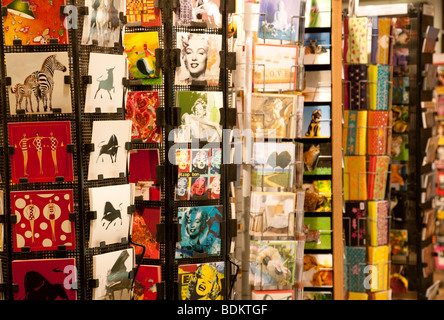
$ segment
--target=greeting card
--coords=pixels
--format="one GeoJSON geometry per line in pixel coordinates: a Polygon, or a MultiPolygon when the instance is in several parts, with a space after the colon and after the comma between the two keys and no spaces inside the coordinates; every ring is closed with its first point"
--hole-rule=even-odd
{"type": "Polygon", "coordinates": [[[304,46],[305,50],[304,55],[304,65],[326,65],[330,64],[331,46],[331,32],[319,32],[317,33],[305,33],[304,38],[304,46]]]}
{"type": "Polygon", "coordinates": [[[159,93],[156,91],[132,91],[127,93],[126,97],[125,114],[125,119],[132,121],[131,139],[142,139],[142,142],[147,143],[160,143],[162,140],[162,132],[161,127],[156,124],[156,108],[159,107],[159,93]]]}
{"type": "Polygon", "coordinates": [[[387,110],[389,103],[389,89],[390,69],[388,65],[370,65],[368,68],[368,72],[369,82],[368,86],[369,94],[369,105],[368,107],[372,110],[387,110]]]}
{"type": "Polygon", "coordinates": [[[433,171],[421,175],[421,190],[422,188],[421,197],[421,203],[425,203],[435,197],[436,193],[437,177],[437,172],[433,170],[433,171]]]}
{"type": "Polygon", "coordinates": [[[54,182],[56,178],[66,181],[73,181],[73,162],[71,146],[71,129],[69,121],[49,121],[47,122],[28,122],[8,123],[9,139],[9,145],[14,148],[14,153],[10,156],[11,162],[11,178],[13,183],[18,183],[21,178],[26,178],[28,182],[54,182]]]}
{"type": "Polygon", "coordinates": [[[391,252],[392,258],[401,257],[406,257],[408,254],[408,230],[406,229],[395,229],[391,228],[390,231],[390,242],[391,252]]]}
{"type": "Polygon", "coordinates": [[[121,55],[99,53],[91,52],[89,58],[89,62],[88,73],[91,78],[91,83],[87,84],[86,89],[85,107],[84,112],[89,113],[96,112],[96,108],[100,108],[100,112],[117,112],[118,108],[122,108],[123,93],[124,89],[122,79],[126,77],[126,63],[125,56],[121,55]]]}
{"type": "Polygon", "coordinates": [[[302,133],[304,138],[327,138],[331,137],[331,107],[328,105],[321,105],[317,106],[304,106],[303,111],[303,129],[302,133]]]}
{"type": "Polygon", "coordinates": [[[332,77],[331,70],[322,70],[318,71],[304,71],[305,80],[304,87],[302,91],[305,101],[330,102],[331,98],[332,77]]]}
{"type": "Polygon", "coordinates": [[[347,21],[348,30],[344,33],[348,36],[343,40],[347,42],[346,63],[351,64],[367,64],[368,60],[367,45],[368,19],[367,17],[353,17],[349,18],[345,18],[349,21],[347,21]]]}
{"type": "Polygon", "coordinates": [[[427,141],[425,151],[425,155],[423,159],[422,165],[424,166],[426,165],[434,162],[436,158],[436,152],[438,147],[439,139],[440,141],[440,136],[436,135],[437,136],[432,136],[427,139],[427,141]]]}
{"type": "Polygon", "coordinates": [[[332,147],[331,143],[323,143],[315,144],[309,143],[304,145],[303,159],[304,165],[304,175],[330,175],[332,172],[332,162],[331,153],[332,147]]]}
{"type": "Polygon", "coordinates": [[[141,255],[143,252],[143,258],[148,259],[160,259],[160,246],[157,240],[157,225],[160,224],[161,216],[161,208],[141,207],[136,207],[136,211],[133,215],[131,237],[132,242],[145,246],[142,248],[141,246],[133,245],[136,255],[141,255]]]}
{"type": "Polygon", "coordinates": [[[8,95],[9,99],[9,110],[10,114],[17,114],[23,112],[31,114],[44,114],[56,112],[67,113],[71,113],[72,109],[71,92],[70,83],[65,83],[65,76],[69,76],[69,61],[68,52],[33,52],[31,53],[6,53],[5,56],[7,75],[11,81],[10,91],[8,95]]]}
{"type": "Polygon", "coordinates": [[[94,147],[90,154],[88,176],[88,180],[95,180],[101,177],[105,179],[112,178],[117,178],[122,175],[126,176],[128,157],[128,151],[125,144],[131,140],[131,126],[132,124],[130,120],[104,120],[102,121],[94,121],[93,123],[91,143],[92,143],[94,147]]]}
{"type": "Polygon", "coordinates": [[[409,84],[409,78],[404,76],[394,76],[392,80],[393,85],[392,92],[393,95],[392,100],[393,104],[409,104],[409,94],[408,90],[409,84]]]}
{"type": "Polygon", "coordinates": [[[391,112],[393,125],[392,127],[393,133],[398,133],[398,134],[406,132],[408,128],[408,106],[396,105],[392,107],[391,112]]]}
{"type": "Polygon", "coordinates": [[[368,201],[368,221],[370,244],[372,246],[379,246],[386,245],[388,241],[388,226],[389,205],[388,201],[383,200],[379,201],[368,201]]]}
{"type": "Polygon", "coordinates": [[[217,28],[222,28],[222,20],[221,7],[220,0],[202,1],[204,0],[180,0],[178,8],[174,12],[173,20],[174,25],[181,26],[192,26],[196,27],[217,28]]]}
{"type": "Polygon", "coordinates": [[[367,183],[366,160],[366,156],[344,156],[343,184],[344,190],[344,200],[367,200],[367,183]]]}
{"type": "Polygon", "coordinates": [[[95,255],[92,257],[93,261],[93,271],[92,278],[98,281],[98,286],[93,288],[92,297],[93,300],[131,300],[132,294],[132,280],[129,274],[134,268],[135,264],[134,251],[132,248],[122,250],[114,251],[102,254],[95,255]]]}
{"type": "Polygon", "coordinates": [[[137,272],[134,283],[134,300],[157,300],[158,291],[157,284],[162,281],[161,270],[161,266],[151,265],[140,265],[137,272]]]}
{"type": "Polygon", "coordinates": [[[388,246],[380,246],[374,247],[370,246],[368,249],[368,261],[371,266],[372,273],[372,277],[370,282],[371,286],[370,290],[373,292],[376,291],[388,290],[389,265],[389,255],[390,251],[388,246]]]}
{"type": "Polygon", "coordinates": [[[348,100],[347,100],[349,104],[348,109],[354,110],[358,110],[367,109],[368,101],[367,97],[368,85],[368,69],[367,65],[363,64],[354,64],[347,66],[347,92],[348,100]]]}
{"type": "Polygon", "coordinates": [[[223,300],[223,295],[222,284],[225,277],[225,262],[207,262],[209,263],[187,264],[178,266],[179,299],[180,300],[223,300]]]}
{"type": "Polygon", "coordinates": [[[373,39],[372,48],[371,63],[374,65],[388,65],[390,60],[389,58],[391,35],[392,35],[391,24],[391,18],[373,18],[373,22],[376,27],[377,32],[373,39]]]}
{"type": "Polygon", "coordinates": [[[130,184],[125,184],[121,185],[116,185],[92,188],[89,189],[90,211],[97,213],[95,218],[90,220],[90,229],[89,248],[99,247],[103,244],[107,245],[115,243],[121,243],[122,239],[128,239],[131,219],[131,212],[129,208],[132,203],[132,196],[130,184]]]}
{"type": "Polygon", "coordinates": [[[178,207],[178,222],[181,226],[181,240],[176,243],[175,258],[177,259],[197,257],[201,255],[206,256],[216,256],[221,254],[221,236],[221,229],[223,210],[223,206],[205,206],[201,207],[178,207]]]}
{"type": "Polygon", "coordinates": [[[120,14],[126,11],[125,6],[125,2],[122,0],[86,0],[84,5],[88,8],[88,14],[84,16],[81,43],[83,45],[89,45],[94,44],[105,47],[114,47],[116,43],[119,44],[123,24],[120,19],[120,14]]]}
{"type": "Polygon", "coordinates": [[[331,27],[331,0],[308,0],[306,2],[305,25],[306,28],[312,28],[331,27]]]}
{"type": "Polygon", "coordinates": [[[61,259],[40,259],[18,260],[12,261],[12,282],[17,285],[17,290],[14,294],[14,300],[77,300],[77,293],[75,287],[77,283],[76,260],[72,258],[65,258],[61,259]]]}
{"type": "Polygon", "coordinates": [[[220,52],[222,49],[222,36],[219,34],[203,34],[193,33],[177,32],[176,46],[180,51],[180,66],[176,67],[175,82],[176,85],[190,85],[193,83],[203,83],[209,86],[216,86],[219,84],[220,66],[220,52]]]}
{"type": "Polygon", "coordinates": [[[440,30],[440,29],[429,25],[426,30],[425,35],[423,42],[422,51],[424,53],[435,53],[435,49],[436,41],[437,41],[440,30]]]}
{"type": "Polygon", "coordinates": [[[347,201],[345,204],[345,211],[343,214],[343,225],[345,241],[345,246],[365,246],[366,242],[367,234],[367,202],[363,201],[347,201]]]}
{"type": "Polygon", "coordinates": [[[422,269],[424,278],[426,278],[433,274],[435,268],[434,253],[434,247],[433,243],[430,243],[430,244],[423,248],[422,247],[421,254],[421,261],[423,262],[423,266],[422,269]]]}
{"type": "Polygon", "coordinates": [[[333,286],[333,258],[332,254],[315,254],[305,253],[304,258],[303,281],[304,287],[322,287],[329,288],[333,286]]]}
{"type": "Polygon", "coordinates": [[[370,139],[367,140],[367,125],[368,111],[364,110],[344,110],[344,114],[343,133],[342,137],[343,139],[343,147],[346,155],[365,155],[367,151],[367,141],[370,141],[370,139]]]}
{"type": "Polygon", "coordinates": [[[7,15],[3,17],[4,41],[7,46],[13,45],[13,40],[21,40],[21,45],[42,45],[49,44],[52,39],[56,40],[58,44],[68,44],[68,31],[65,24],[65,15],[61,14],[61,6],[65,6],[65,0],[55,0],[50,2],[39,0],[32,1],[16,0],[2,0],[2,6],[7,9],[7,15]]]}
{"type": "Polygon", "coordinates": [[[126,0],[126,13],[127,21],[128,25],[140,25],[148,27],[155,26],[161,26],[162,21],[161,16],[161,9],[155,6],[155,0],[126,0]]]}
{"type": "Polygon", "coordinates": [[[17,222],[12,225],[13,240],[13,247],[15,252],[20,252],[24,247],[28,247],[32,251],[38,251],[57,250],[59,246],[65,246],[67,250],[76,249],[75,230],[74,221],[70,221],[70,215],[74,210],[72,190],[43,190],[39,191],[15,191],[11,192],[11,214],[16,216],[17,222]]]}
{"type": "Polygon", "coordinates": [[[141,80],[144,85],[162,84],[162,73],[160,68],[156,67],[156,49],[159,48],[159,37],[158,32],[152,31],[148,32],[144,32],[124,33],[123,37],[124,55],[126,55],[128,67],[128,78],[132,80],[141,80]]]}
{"type": "Polygon", "coordinates": [[[387,185],[387,179],[390,162],[390,156],[370,156],[369,164],[368,181],[368,200],[381,200],[385,198],[385,193],[387,185]]]}
{"type": "Polygon", "coordinates": [[[129,175],[128,179],[129,183],[133,183],[135,186],[135,197],[142,196],[142,200],[152,200],[157,201],[161,199],[155,196],[159,188],[156,184],[157,180],[156,169],[160,162],[159,153],[159,149],[135,149],[130,151],[129,158],[129,175]]]}
{"type": "Polygon", "coordinates": [[[392,136],[391,145],[391,152],[390,152],[393,161],[408,161],[409,159],[408,139],[408,135],[406,134],[402,134],[400,135],[392,136]]]}
{"type": "Polygon", "coordinates": [[[306,236],[304,250],[327,250],[331,249],[332,245],[332,234],[331,217],[320,217],[304,216],[304,228],[306,232],[306,236]]]}
{"type": "Polygon", "coordinates": [[[346,282],[347,286],[345,290],[353,292],[366,292],[365,283],[365,278],[369,275],[367,275],[365,267],[367,266],[366,255],[366,247],[355,247],[345,246],[346,272],[347,279],[346,282]]]}
{"type": "Polygon", "coordinates": [[[176,94],[176,106],[181,108],[181,124],[177,130],[175,138],[175,142],[190,142],[194,139],[198,139],[199,141],[218,142],[222,141],[222,127],[220,123],[221,116],[220,113],[223,108],[223,92],[187,91],[178,91],[176,94]]]}
{"type": "Polygon", "coordinates": [[[299,41],[299,23],[300,19],[296,18],[300,16],[301,5],[300,1],[284,0],[264,0],[260,2],[260,12],[262,13],[259,18],[258,38],[299,41]]]}

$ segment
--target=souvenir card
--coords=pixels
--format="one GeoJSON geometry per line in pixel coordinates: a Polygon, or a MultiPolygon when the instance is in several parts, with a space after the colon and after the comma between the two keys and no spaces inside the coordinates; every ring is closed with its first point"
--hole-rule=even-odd
{"type": "Polygon", "coordinates": [[[209,262],[207,263],[191,264],[179,265],[178,268],[179,296],[178,300],[220,300],[224,299],[223,294],[223,283],[225,276],[225,262],[209,262]]]}
{"type": "Polygon", "coordinates": [[[65,190],[18,191],[11,192],[11,214],[16,216],[17,222],[12,225],[13,240],[13,247],[15,252],[19,252],[25,248],[29,248],[32,251],[40,251],[57,250],[59,246],[65,246],[67,250],[76,249],[75,230],[74,221],[70,221],[70,214],[74,211],[73,200],[73,190],[65,190]]]}
{"type": "Polygon", "coordinates": [[[97,213],[95,218],[90,221],[90,231],[89,248],[99,247],[103,244],[106,245],[116,243],[121,243],[122,239],[128,239],[132,219],[129,207],[133,203],[132,199],[131,188],[129,184],[117,185],[93,188],[89,188],[90,211],[97,213]]]}
{"type": "Polygon", "coordinates": [[[125,144],[131,141],[131,120],[104,120],[102,121],[94,121],[92,131],[92,140],[91,142],[94,146],[93,150],[90,154],[88,176],[88,180],[95,180],[100,178],[99,175],[105,179],[110,178],[117,178],[121,176],[126,176],[128,158],[129,154],[125,144]]]}
{"type": "Polygon", "coordinates": [[[68,113],[72,113],[72,106],[70,82],[65,83],[65,76],[69,76],[69,60],[67,52],[34,52],[30,53],[5,53],[7,76],[11,79],[11,83],[8,94],[9,100],[9,110],[10,114],[26,113],[29,114],[46,114],[55,112],[68,113]]]}
{"type": "Polygon", "coordinates": [[[159,106],[159,93],[156,91],[132,91],[127,93],[126,97],[125,114],[125,119],[132,121],[131,139],[142,139],[142,143],[160,143],[162,140],[162,128],[156,124],[156,110],[159,106]]]}
{"type": "Polygon", "coordinates": [[[301,137],[302,133],[303,104],[304,100],[302,95],[279,94],[257,93],[252,93],[251,113],[251,128],[253,135],[257,138],[292,138],[301,137]]]}
{"type": "Polygon", "coordinates": [[[161,26],[162,21],[161,16],[161,9],[155,6],[155,0],[126,0],[126,11],[127,23],[129,26],[134,25],[140,25],[148,27],[155,26],[161,26]]]}
{"type": "MultiPolygon", "coordinates": [[[[150,259],[160,259],[159,243],[157,241],[157,230],[156,226],[160,224],[161,214],[161,208],[141,207],[136,207],[136,211],[133,215],[131,235],[132,235],[132,242],[145,246],[143,258],[150,259]]],[[[133,245],[136,255],[141,255],[143,251],[142,247],[135,245],[133,245]]]]}
{"type": "Polygon", "coordinates": [[[301,1],[287,0],[262,0],[260,3],[260,12],[258,34],[258,38],[298,41],[300,32],[299,28],[301,1]]]}
{"type": "Polygon", "coordinates": [[[120,14],[126,12],[124,0],[85,0],[85,5],[88,9],[88,14],[84,16],[81,43],[83,45],[90,45],[94,44],[99,46],[108,47],[114,47],[115,45],[120,43],[123,23],[120,19],[120,14]]]}
{"type": "Polygon", "coordinates": [[[368,201],[368,221],[370,244],[372,246],[382,246],[387,244],[389,235],[388,233],[389,215],[389,203],[385,199],[380,201],[368,201]]]}
{"type": "Polygon", "coordinates": [[[76,284],[78,280],[76,270],[76,261],[72,258],[65,258],[61,259],[40,259],[18,260],[12,261],[12,282],[17,285],[18,289],[14,294],[14,300],[77,300],[76,284]]]}
{"type": "Polygon", "coordinates": [[[71,129],[69,121],[50,121],[46,122],[30,122],[8,123],[9,137],[9,145],[14,148],[14,153],[10,156],[11,162],[11,178],[13,183],[18,183],[21,178],[26,178],[28,182],[53,182],[56,180],[73,181],[73,160],[71,140],[71,129]]]}
{"type": "Polygon", "coordinates": [[[331,175],[332,171],[332,160],[331,153],[332,147],[331,143],[321,143],[315,144],[309,143],[304,145],[303,159],[304,165],[304,175],[331,175]]]}
{"type": "Polygon", "coordinates": [[[297,80],[296,71],[298,63],[298,47],[291,45],[282,45],[258,43],[254,45],[253,51],[255,67],[254,66],[253,82],[253,86],[256,91],[267,91],[288,90],[295,90],[297,80]]]}
{"type": "Polygon", "coordinates": [[[129,175],[128,182],[135,184],[135,197],[142,197],[143,200],[159,200],[155,197],[156,189],[160,189],[156,182],[157,177],[156,172],[156,166],[158,166],[160,162],[159,153],[159,149],[134,149],[130,150],[129,159],[129,175]]]}
{"type": "Polygon", "coordinates": [[[331,4],[332,0],[306,0],[305,27],[308,28],[331,27],[331,4]]]}
{"type": "Polygon", "coordinates": [[[304,116],[303,117],[303,138],[327,138],[331,137],[331,107],[328,105],[321,105],[317,106],[304,106],[303,111],[304,116]]]}
{"type": "Polygon", "coordinates": [[[345,210],[343,213],[343,218],[344,240],[346,246],[365,246],[366,242],[367,234],[367,220],[368,210],[366,201],[347,201],[345,204],[345,210]]]}
{"type": "Polygon", "coordinates": [[[255,142],[253,146],[252,172],[251,183],[253,187],[280,187],[289,188],[293,187],[295,167],[295,144],[291,142],[274,143],[272,142],[255,142]]]}
{"type": "Polygon", "coordinates": [[[296,194],[289,192],[260,192],[252,191],[251,195],[250,214],[250,234],[258,236],[294,236],[294,225],[296,205],[296,194]]]}
{"type": "Polygon", "coordinates": [[[13,45],[13,40],[21,40],[21,45],[45,45],[55,40],[59,44],[68,44],[68,31],[66,26],[65,15],[61,13],[61,7],[65,5],[65,0],[44,1],[42,0],[29,1],[17,0],[2,0],[2,6],[7,9],[7,15],[3,17],[4,41],[5,45],[9,46],[13,45]]]}
{"type": "Polygon", "coordinates": [[[408,135],[406,134],[403,134],[399,135],[393,135],[391,141],[391,148],[390,153],[392,157],[392,161],[408,161],[409,159],[408,139],[408,135]]]}
{"type": "Polygon", "coordinates": [[[296,253],[301,243],[297,241],[279,241],[250,241],[250,255],[249,278],[250,285],[257,286],[279,286],[292,285],[294,281],[296,264],[296,253]]]}
{"type": "Polygon", "coordinates": [[[266,290],[262,291],[256,290],[252,290],[251,295],[252,300],[293,300],[293,294],[294,294],[293,290],[266,290]]]}
{"type": "Polygon", "coordinates": [[[395,229],[391,228],[390,231],[390,243],[392,259],[398,257],[406,257],[408,254],[408,230],[406,229],[395,229]]]}
{"type": "Polygon", "coordinates": [[[314,254],[304,253],[304,264],[303,275],[302,275],[304,287],[333,287],[333,259],[332,254],[314,254]]]}
{"type": "Polygon", "coordinates": [[[93,255],[93,279],[98,280],[98,286],[93,289],[92,300],[131,300],[132,296],[132,280],[129,274],[134,269],[135,265],[134,251],[132,247],[124,250],[113,251],[108,253],[93,255]]]}
{"type": "Polygon", "coordinates": [[[305,250],[328,250],[332,248],[332,234],[331,217],[319,217],[305,216],[304,219],[305,247],[304,245],[305,250]]]}
{"type": "Polygon", "coordinates": [[[305,33],[304,38],[304,65],[326,65],[330,64],[331,58],[330,59],[331,51],[331,32],[320,32],[316,33],[305,33]]]}
{"type": "Polygon", "coordinates": [[[221,0],[180,0],[179,7],[175,10],[174,15],[174,25],[179,26],[205,27],[208,28],[222,28],[222,17],[220,5],[221,0]]]}
{"type": "Polygon", "coordinates": [[[181,240],[176,243],[175,259],[198,257],[201,256],[216,256],[221,254],[221,229],[223,210],[223,206],[205,206],[201,207],[178,207],[178,222],[181,226],[181,240]]]}
{"type": "Polygon", "coordinates": [[[123,37],[124,55],[126,55],[128,68],[128,78],[131,80],[141,80],[143,85],[149,85],[162,84],[162,73],[161,68],[156,67],[156,51],[159,47],[159,37],[158,32],[154,31],[144,32],[124,33],[123,37]]]}
{"type": "Polygon", "coordinates": [[[367,264],[366,257],[366,247],[359,247],[355,246],[351,247],[346,245],[345,250],[345,276],[348,278],[344,281],[346,284],[346,290],[352,292],[362,292],[362,293],[366,291],[365,285],[365,281],[368,274],[365,273],[367,264]]]}
{"type": "Polygon", "coordinates": [[[181,109],[181,125],[176,129],[177,133],[175,137],[175,142],[190,142],[194,139],[198,139],[199,141],[218,142],[222,142],[222,126],[220,123],[221,117],[220,113],[223,108],[223,92],[185,91],[178,91],[176,94],[176,106],[181,109]]]}
{"type": "Polygon", "coordinates": [[[222,149],[218,148],[212,148],[208,149],[176,149],[176,163],[178,166],[178,178],[176,186],[175,200],[193,200],[220,199],[221,183],[221,175],[222,149]]]}
{"type": "Polygon", "coordinates": [[[122,108],[122,104],[124,87],[122,79],[126,77],[126,65],[125,56],[121,55],[98,53],[92,52],[89,57],[89,63],[88,72],[91,77],[91,83],[87,84],[86,89],[85,108],[84,112],[89,113],[96,112],[96,108],[100,108],[100,112],[117,112],[119,108],[122,108]]]}
{"type": "Polygon", "coordinates": [[[175,85],[181,85],[202,84],[210,86],[219,86],[220,66],[220,52],[222,49],[222,36],[218,34],[209,34],[193,33],[177,32],[176,46],[180,51],[180,66],[176,67],[175,80],[175,85]]]}
{"type": "Polygon", "coordinates": [[[134,296],[134,300],[157,300],[157,295],[159,291],[157,287],[158,283],[162,282],[161,270],[161,266],[155,265],[140,265],[135,278],[133,291],[134,296]]]}

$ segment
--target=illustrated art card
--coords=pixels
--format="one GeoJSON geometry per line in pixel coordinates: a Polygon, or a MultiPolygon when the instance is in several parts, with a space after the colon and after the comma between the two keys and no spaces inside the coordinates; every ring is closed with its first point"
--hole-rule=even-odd
{"type": "Polygon", "coordinates": [[[104,120],[102,121],[93,121],[92,138],[91,142],[94,146],[94,150],[90,154],[88,176],[88,180],[94,180],[99,179],[99,175],[105,179],[110,178],[117,178],[122,175],[126,176],[127,165],[129,155],[126,149],[126,143],[131,141],[131,120],[104,120]]]}
{"type": "Polygon", "coordinates": [[[298,58],[298,47],[291,45],[283,45],[256,43],[253,49],[253,58],[255,64],[253,78],[253,86],[256,91],[264,91],[291,90],[295,90],[297,83],[296,69],[298,58]]]}
{"type": "Polygon", "coordinates": [[[221,0],[179,0],[179,6],[174,12],[174,25],[179,26],[195,27],[218,28],[222,28],[222,17],[220,5],[221,0]]]}
{"type": "Polygon", "coordinates": [[[129,91],[126,96],[125,115],[125,119],[132,121],[131,139],[142,139],[142,143],[160,143],[162,140],[162,128],[156,124],[156,110],[159,106],[159,93],[156,91],[129,91]]]}
{"type": "Polygon", "coordinates": [[[153,265],[140,265],[135,278],[133,292],[134,300],[157,300],[157,296],[159,289],[157,288],[157,284],[162,281],[161,270],[161,266],[153,265]]]}
{"type": "Polygon", "coordinates": [[[194,139],[198,139],[199,141],[218,142],[222,142],[222,126],[220,123],[221,117],[220,113],[223,108],[223,92],[191,91],[178,91],[176,94],[176,106],[181,108],[181,124],[178,128],[175,138],[175,142],[190,142],[194,139]]]}
{"type": "Polygon", "coordinates": [[[156,166],[160,164],[159,149],[135,149],[130,151],[129,158],[129,183],[133,183],[135,186],[135,197],[142,197],[143,200],[161,200],[156,197],[160,187],[156,183],[156,166]]]}
{"type": "Polygon", "coordinates": [[[93,289],[92,296],[92,300],[131,300],[133,294],[132,285],[132,280],[129,274],[135,266],[134,250],[131,248],[115,251],[93,256],[93,279],[98,280],[98,286],[93,289]]]}
{"type": "Polygon", "coordinates": [[[65,20],[66,16],[61,13],[61,6],[66,5],[65,0],[55,0],[50,2],[41,0],[30,1],[18,0],[2,0],[2,6],[7,9],[7,15],[3,17],[4,41],[5,45],[9,46],[13,45],[13,40],[21,40],[21,45],[43,45],[48,44],[52,41],[57,41],[58,44],[68,44],[68,31],[65,20]]]}
{"type": "Polygon", "coordinates": [[[155,0],[126,0],[126,10],[127,24],[130,26],[135,25],[139,25],[148,27],[157,26],[161,26],[162,21],[161,16],[161,9],[155,6],[155,0]]]}
{"type": "Polygon", "coordinates": [[[255,286],[275,286],[279,285],[283,286],[293,284],[295,275],[296,261],[296,253],[300,243],[296,241],[279,241],[250,241],[250,254],[249,277],[249,284],[255,286]],[[280,270],[279,275],[269,268],[270,264],[277,266],[278,265],[280,270]]]}
{"type": "Polygon", "coordinates": [[[142,246],[133,245],[136,255],[141,255],[143,252],[143,258],[148,259],[160,259],[160,246],[157,240],[157,230],[156,226],[160,224],[161,216],[161,208],[141,207],[136,207],[136,210],[132,218],[132,223],[131,238],[133,242],[144,246],[144,252],[142,246]]]}
{"type": "Polygon", "coordinates": [[[294,228],[296,204],[296,194],[291,192],[260,192],[252,191],[251,195],[250,214],[250,234],[258,236],[270,236],[274,237],[279,236],[294,236],[294,228]]]}
{"type": "Polygon", "coordinates": [[[181,239],[176,245],[175,258],[177,259],[198,257],[207,256],[216,256],[221,254],[221,229],[223,210],[223,206],[204,206],[200,207],[178,207],[178,222],[180,225],[181,239]]]}
{"type": "Polygon", "coordinates": [[[325,288],[333,286],[333,259],[332,254],[314,254],[304,253],[304,267],[302,276],[303,280],[304,287],[325,287],[325,288]]]}
{"type": "Polygon", "coordinates": [[[161,69],[156,66],[156,51],[159,47],[159,34],[155,31],[124,33],[123,38],[124,54],[127,58],[128,76],[129,80],[140,80],[143,85],[147,85],[162,84],[162,74],[161,69]]]}
{"type": "Polygon", "coordinates": [[[218,148],[212,148],[208,149],[176,149],[176,163],[178,166],[178,178],[176,186],[175,197],[176,200],[195,200],[220,199],[221,181],[222,149],[218,148]]]}
{"type": "Polygon", "coordinates": [[[92,188],[89,189],[90,211],[96,212],[96,219],[91,219],[90,226],[89,248],[100,247],[102,243],[106,245],[116,243],[121,243],[123,238],[128,240],[130,229],[130,225],[132,220],[129,208],[132,203],[132,199],[131,188],[129,184],[116,185],[92,188]]]}
{"type": "Polygon", "coordinates": [[[331,138],[331,107],[328,105],[320,105],[318,106],[304,106],[303,111],[303,129],[302,133],[304,138],[331,138]]]}
{"type": "Polygon", "coordinates": [[[87,84],[86,90],[85,107],[84,113],[91,113],[96,112],[96,108],[100,108],[100,112],[109,112],[107,113],[117,112],[119,108],[122,108],[122,104],[124,88],[122,79],[126,77],[126,61],[125,56],[119,55],[91,52],[89,58],[89,62],[88,73],[91,78],[91,83],[87,84]]]}
{"type": "Polygon", "coordinates": [[[331,4],[332,0],[306,0],[305,27],[308,28],[314,28],[331,27],[331,4]]]}
{"type": "Polygon", "coordinates": [[[69,58],[67,52],[33,52],[31,53],[6,53],[5,56],[7,75],[11,81],[11,85],[8,91],[9,103],[9,111],[12,115],[20,113],[35,114],[46,114],[55,112],[66,113],[72,113],[71,88],[69,83],[65,83],[65,76],[69,76],[69,58]]]}
{"type": "Polygon", "coordinates": [[[251,293],[251,299],[254,300],[293,300],[293,294],[294,294],[293,290],[266,290],[262,291],[256,290],[252,290],[251,293]]]}
{"type": "Polygon", "coordinates": [[[275,143],[271,142],[257,142],[253,144],[252,179],[251,183],[253,187],[279,187],[288,188],[292,187],[294,179],[295,163],[295,144],[290,142],[275,143]]]}
{"type": "Polygon", "coordinates": [[[283,0],[264,0],[260,2],[260,10],[258,34],[258,38],[298,41],[300,33],[300,23],[299,25],[300,17],[301,1],[283,0]]]}
{"type": "Polygon", "coordinates": [[[406,229],[395,229],[391,228],[390,231],[390,243],[392,259],[398,257],[406,257],[408,254],[408,230],[406,229]]]}
{"type": "Polygon", "coordinates": [[[218,34],[205,34],[195,33],[177,32],[176,46],[180,51],[180,66],[176,67],[175,80],[175,85],[181,85],[202,84],[210,86],[219,86],[220,66],[220,52],[222,49],[222,36],[218,34]]]}
{"type": "MultiPolygon", "coordinates": [[[[258,138],[292,138],[301,137],[302,133],[302,129],[303,107],[304,99],[302,95],[279,94],[263,93],[252,93],[251,113],[251,129],[254,136],[258,138]]],[[[245,118],[250,115],[245,114],[245,118]]]]}
{"type": "Polygon", "coordinates": [[[330,64],[331,58],[330,59],[331,51],[331,32],[319,32],[315,33],[305,33],[304,38],[304,65],[326,65],[330,64]]]}
{"type": "Polygon", "coordinates": [[[53,182],[56,180],[73,181],[73,157],[71,147],[71,127],[69,121],[50,121],[46,122],[21,122],[8,124],[9,138],[9,145],[14,148],[14,153],[10,156],[11,162],[11,178],[13,183],[17,183],[21,178],[25,178],[29,182],[53,182]]]}
{"type": "Polygon", "coordinates": [[[12,282],[17,285],[18,289],[14,294],[14,300],[36,300],[40,301],[49,300],[77,300],[77,293],[75,286],[78,280],[76,270],[76,262],[74,258],[64,258],[60,259],[40,259],[18,260],[12,261],[12,282]]]}
{"type": "Polygon", "coordinates": [[[81,43],[83,45],[90,45],[94,44],[103,47],[114,47],[115,45],[120,43],[123,24],[120,19],[120,13],[125,12],[125,1],[121,0],[85,0],[85,5],[88,9],[88,14],[84,16],[81,43]]]}
{"type": "Polygon", "coordinates": [[[70,214],[74,211],[73,202],[73,190],[65,190],[18,191],[11,192],[11,213],[16,216],[17,222],[12,225],[13,241],[14,252],[20,252],[23,248],[27,247],[32,251],[40,251],[57,250],[59,246],[65,246],[67,250],[76,249],[75,230],[75,222],[70,220],[70,214]]]}
{"type": "Polygon", "coordinates": [[[190,264],[178,265],[179,300],[223,300],[223,284],[225,276],[225,262],[209,262],[207,263],[190,264]]]}
{"type": "Polygon", "coordinates": [[[331,70],[322,70],[318,71],[304,71],[305,79],[305,84],[302,92],[304,96],[305,101],[316,102],[327,102],[331,101],[331,97],[332,77],[331,70]]]}

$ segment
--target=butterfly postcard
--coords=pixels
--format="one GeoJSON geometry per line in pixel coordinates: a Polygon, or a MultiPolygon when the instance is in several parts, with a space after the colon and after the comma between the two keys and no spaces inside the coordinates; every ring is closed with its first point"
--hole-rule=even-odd
{"type": "Polygon", "coordinates": [[[72,190],[42,190],[38,191],[17,191],[11,192],[11,213],[16,216],[17,222],[12,226],[13,238],[13,247],[15,252],[20,252],[22,248],[27,247],[32,251],[40,251],[57,250],[59,246],[64,246],[69,250],[76,248],[75,231],[74,221],[70,221],[70,214],[74,210],[72,190]]]}

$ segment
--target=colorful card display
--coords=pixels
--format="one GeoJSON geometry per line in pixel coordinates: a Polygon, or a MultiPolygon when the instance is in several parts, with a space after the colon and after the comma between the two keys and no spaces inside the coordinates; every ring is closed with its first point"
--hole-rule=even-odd
{"type": "Polygon", "coordinates": [[[65,246],[67,250],[76,249],[75,228],[74,221],[70,221],[70,214],[74,211],[73,200],[73,190],[42,190],[40,191],[17,191],[11,192],[11,213],[17,217],[17,221],[12,227],[14,252],[19,252],[26,247],[33,251],[40,251],[57,250],[59,246],[65,246]]]}
{"type": "Polygon", "coordinates": [[[363,201],[347,201],[345,204],[345,211],[343,214],[343,223],[345,243],[346,246],[365,246],[366,242],[367,234],[367,209],[367,202],[363,201]]]}
{"type": "Polygon", "coordinates": [[[387,290],[388,288],[389,266],[390,261],[389,260],[389,247],[385,245],[386,246],[382,246],[372,247],[373,246],[368,247],[368,263],[371,265],[372,277],[370,282],[371,286],[370,290],[373,292],[387,290]]]}
{"type": "Polygon", "coordinates": [[[387,181],[388,173],[390,162],[390,156],[370,156],[369,164],[368,181],[368,200],[380,200],[385,199],[387,185],[387,181]]]}
{"type": "Polygon", "coordinates": [[[368,63],[367,43],[368,17],[353,17],[351,18],[345,18],[344,25],[344,29],[345,37],[344,42],[347,42],[346,51],[345,50],[346,63],[351,64],[361,64],[363,65],[368,63]]]}
{"type": "Polygon", "coordinates": [[[222,282],[225,277],[225,262],[212,262],[210,263],[188,264],[178,266],[179,297],[179,300],[223,300],[222,282]]]}
{"type": "Polygon", "coordinates": [[[343,139],[343,147],[346,155],[365,155],[367,152],[367,141],[371,142],[370,139],[367,139],[367,132],[368,110],[344,110],[344,114],[343,133],[342,137],[343,139]]]}
{"type": "Polygon", "coordinates": [[[343,182],[344,190],[344,201],[353,200],[367,200],[367,181],[366,160],[366,156],[345,156],[344,159],[343,182]]]}
{"type": "Polygon", "coordinates": [[[389,103],[389,90],[390,68],[388,65],[370,65],[368,68],[368,73],[369,81],[368,85],[369,95],[369,103],[368,107],[372,110],[387,110],[389,103]]]}

